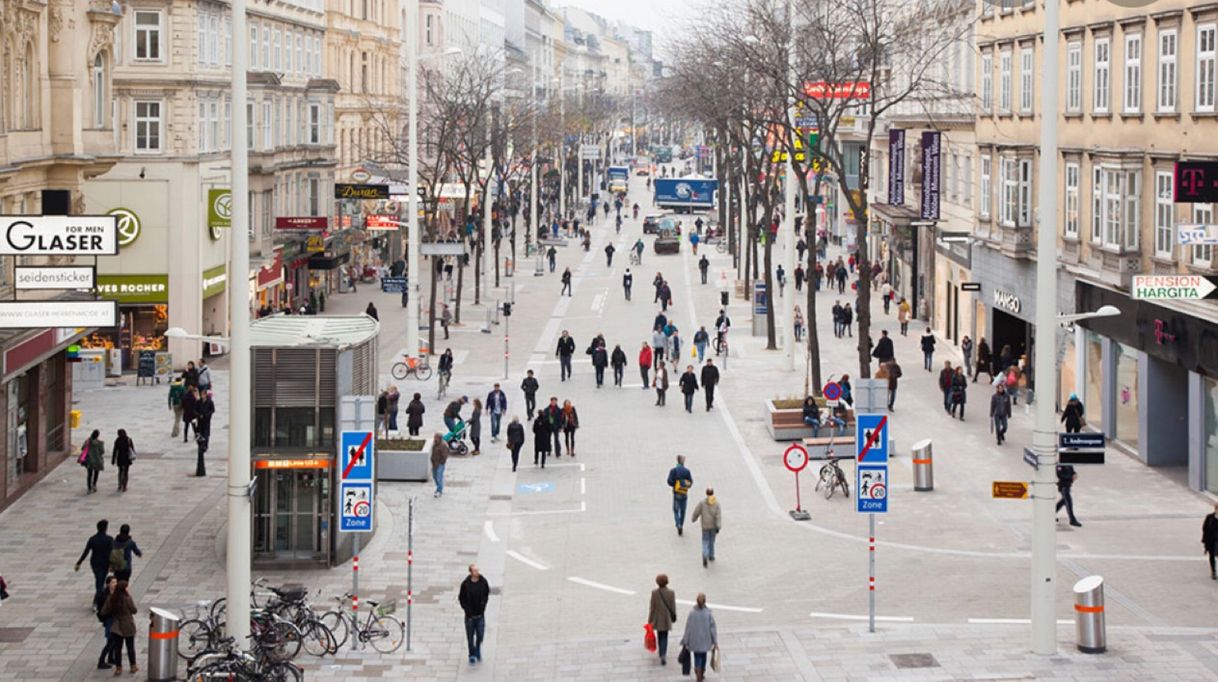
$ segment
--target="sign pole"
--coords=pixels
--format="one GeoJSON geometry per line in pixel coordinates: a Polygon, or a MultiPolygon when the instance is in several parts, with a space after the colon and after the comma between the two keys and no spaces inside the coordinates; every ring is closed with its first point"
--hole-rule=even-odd
{"type": "MultiPolygon", "coordinates": [[[[358,624],[358,582],[359,560],[359,550],[360,546],[359,533],[353,534],[353,564],[352,615],[354,623],[358,624]]],[[[352,637],[352,650],[355,651],[359,649],[359,637],[352,637]]]]}
{"type": "Polygon", "coordinates": [[[504,328],[505,332],[504,337],[504,378],[506,381],[509,377],[509,361],[510,351],[509,347],[510,327],[510,321],[511,315],[507,314],[505,317],[504,328]]]}
{"type": "Polygon", "coordinates": [[[409,501],[408,516],[408,540],[407,563],[407,603],[406,626],[406,649],[408,653],[412,650],[412,618],[413,592],[412,588],[413,580],[413,523],[416,498],[412,496],[409,501]]]}
{"type": "Polygon", "coordinates": [[[875,514],[870,512],[869,517],[869,632],[874,634],[876,612],[875,601],[875,514]]]}
{"type": "Polygon", "coordinates": [[[796,512],[802,512],[799,481],[799,471],[795,471],[795,476],[796,500],[796,512]]]}

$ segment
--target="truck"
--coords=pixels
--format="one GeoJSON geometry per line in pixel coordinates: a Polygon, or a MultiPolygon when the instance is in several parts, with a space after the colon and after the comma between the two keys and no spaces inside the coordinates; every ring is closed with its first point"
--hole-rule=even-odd
{"type": "Polygon", "coordinates": [[[718,190],[718,180],[688,177],[686,178],[658,178],[653,181],[654,191],[654,202],[657,207],[688,213],[697,210],[709,210],[715,207],[715,194],[718,190]]]}
{"type": "Polygon", "coordinates": [[[626,192],[628,188],[628,182],[630,171],[628,166],[610,166],[607,170],[608,190],[613,194],[626,192]]]}

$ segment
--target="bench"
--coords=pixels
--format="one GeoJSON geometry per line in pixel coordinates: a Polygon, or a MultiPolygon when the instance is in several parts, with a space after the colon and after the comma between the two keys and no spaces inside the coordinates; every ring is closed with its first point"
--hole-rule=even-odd
{"type": "MultiPolygon", "coordinates": [[[[832,444],[836,456],[840,459],[853,459],[856,451],[855,439],[852,435],[833,437],[827,436],[804,438],[802,443],[809,454],[809,458],[813,460],[823,460],[827,459],[829,445],[832,444]]],[[[822,432],[827,431],[831,427],[822,427],[822,432]]]]}
{"type": "MultiPolygon", "coordinates": [[[[802,409],[785,408],[769,411],[767,427],[773,439],[779,441],[791,441],[811,437],[813,432],[811,427],[803,423],[802,409]]],[[[847,411],[846,426],[847,434],[854,434],[854,416],[853,411],[847,411]]],[[[817,400],[822,406],[822,416],[827,413],[821,398],[817,400]]]]}

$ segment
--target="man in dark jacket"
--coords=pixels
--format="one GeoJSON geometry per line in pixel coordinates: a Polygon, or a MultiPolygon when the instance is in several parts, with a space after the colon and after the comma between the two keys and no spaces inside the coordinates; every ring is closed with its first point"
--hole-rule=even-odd
{"type": "Polygon", "coordinates": [[[951,365],[950,361],[945,361],[944,368],[939,374],[938,385],[943,395],[943,404],[946,412],[951,412],[951,398],[954,375],[955,373],[951,365]]]}
{"type": "Polygon", "coordinates": [[[627,358],[624,352],[619,345],[615,345],[615,348],[612,353],[610,359],[610,363],[613,367],[614,381],[614,385],[618,387],[622,386],[624,372],[624,368],[627,363],[627,358]]]}
{"type": "Polygon", "coordinates": [[[1072,486],[1077,477],[1074,467],[1070,465],[1057,465],[1056,470],[1058,491],[1061,495],[1061,499],[1056,503],[1055,511],[1059,511],[1064,505],[1066,509],[1070,525],[1077,527],[1083,526],[1076,518],[1073,511],[1072,490],[1072,486]]]}
{"type": "Polygon", "coordinates": [[[705,285],[707,282],[708,272],[710,264],[706,254],[703,254],[698,263],[701,279],[701,284],[705,285]]]}
{"type": "Polygon", "coordinates": [[[1216,572],[1216,556],[1218,556],[1218,504],[1215,504],[1214,511],[1206,516],[1203,525],[1203,534],[1202,541],[1204,550],[1208,556],[1209,565],[1211,570],[1211,578],[1218,581],[1218,572],[1216,572]]]}
{"type": "Polygon", "coordinates": [[[993,429],[996,436],[997,445],[1004,443],[1012,408],[1011,401],[1004,384],[999,384],[991,397],[990,408],[990,415],[993,422],[993,429]]]}
{"type": "Polygon", "coordinates": [[[832,315],[834,327],[834,335],[839,338],[843,335],[842,322],[842,318],[843,308],[840,301],[836,301],[832,307],[832,315]]]}
{"type": "Polygon", "coordinates": [[[713,406],[714,396],[714,392],[720,377],[718,369],[713,363],[713,359],[708,358],[705,363],[701,371],[701,381],[705,396],[706,406],[706,410],[710,411],[713,406]]]}
{"type": "Polygon", "coordinates": [[[576,346],[573,338],[569,335],[568,331],[563,330],[557,344],[556,353],[560,362],[560,373],[561,381],[564,381],[571,376],[572,357],[576,346]]]}
{"type": "Polygon", "coordinates": [[[872,357],[876,358],[881,365],[892,360],[895,355],[893,343],[886,330],[881,330],[881,336],[872,353],[872,357]]]}
{"type": "Polygon", "coordinates": [[[926,333],[921,337],[920,342],[921,349],[924,355],[924,369],[929,372],[933,371],[933,357],[936,341],[931,329],[927,328],[926,333]]]}
{"type": "Polygon", "coordinates": [[[692,405],[694,393],[698,390],[698,383],[697,378],[694,373],[692,365],[688,365],[686,370],[681,377],[679,381],[680,388],[684,398],[685,408],[687,412],[692,412],[692,405]]]}
{"type": "Polygon", "coordinates": [[[553,453],[556,458],[561,457],[562,447],[561,438],[561,434],[565,421],[562,409],[559,405],[556,397],[552,396],[548,406],[541,411],[539,418],[544,419],[547,423],[549,430],[553,437],[553,453]]]}
{"type": "Polygon", "coordinates": [[[616,249],[612,243],[609,243],[604,250],[607,260],[607,267],[611,267],[613,255],[616,249]]]}
{"type": "Polygon", "coordinates": [[[499,383],[493,384],[493,390],[488,393],[486,400],[486,410],[490,415],[492,442],[497,442],[503,415],[506,413],[507,407],[506,396],[502,390],[499,383]]]}
{"type": "Polygon", "coordinates": [[[608,351],[603,343],[598,343],[592,350],[592,363],[595,371],[596,387],[599,388],[603,387],[604,374],[605,370],[609,363],[608,351]]]}
{"type": "Polygon", "coordinates": [[[628,267],[623,275],[622,283],[624,291],[625,300],[630,301],[631,299],[631,292],[633,281],[633,275],[628,267]]]}
{"type": "Polygon", "coordinates": [[[365,311],[365,315],[379,321],[379,315],[375,305],[370,301],[365,311]]]}
{"type": "Polygon", "coordinates": [[[100,595],[104,589],[106,576],[109,569],[110,555],[113,545],[113,538],[107,534],[109,520],[103,519],[96,523],[97,532],[87,540],[86,545],[75,566],[75,570],[79,570],[80,566],[87,557],[95,579],[95,589],[94,600],[100,595]]]}
{"type": "Polygon", "coordinates": [[[485,611],[490,595],[489,582],[480,573],[476,565],[472,564],[468,567],[469,576],[460,584],[458,600],[464,614],[469,660],[471,666],[482,661],[480,647],[485,634],[485,611]]]}
{"type": "Polygon", "coordinates": [[[692,475],[685,465],[685,455],[678,455],[676,459],[678,464],[669,471],[667,479],[667,485],[673,493],[673,509],[674,521],[679,535],[683,535],[683,525],[686,515],[688,492],[692,486],[692,475]]]}
{"type": "Polygon", "coordinates": [[[522,381],[521,388],[525,395],[526,408],[528,420],[532,420],[536,406],[536,394],[539,389],[539,384],[537,380],[534,376],[534,371],[529,369],[526,378],[522,381]]]}

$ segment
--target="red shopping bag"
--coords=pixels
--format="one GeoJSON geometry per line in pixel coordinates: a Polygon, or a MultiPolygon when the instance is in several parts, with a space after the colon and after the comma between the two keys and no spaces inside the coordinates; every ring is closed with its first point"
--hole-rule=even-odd
{"type": "Polygon", "coordinates": [[[647,651],[654,652],[657,650],[657,639],[652,625],[649,623],[644,626],[645,627],[644,646],[647,651]]]}

